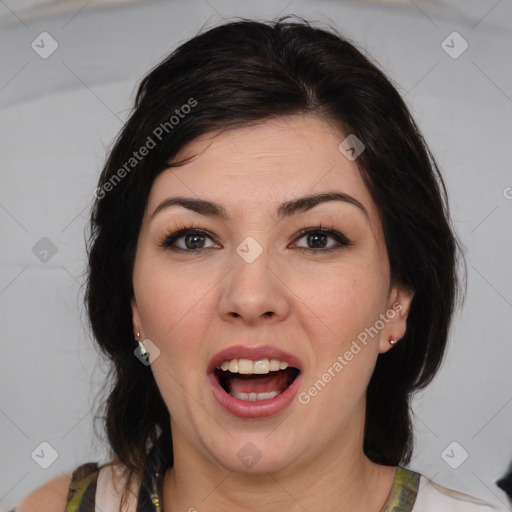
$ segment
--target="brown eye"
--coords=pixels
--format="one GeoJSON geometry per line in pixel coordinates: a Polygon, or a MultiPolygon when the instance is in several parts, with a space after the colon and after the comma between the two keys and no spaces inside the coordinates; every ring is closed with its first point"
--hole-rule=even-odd
{"type": "Polygon", "coordinates": [[[210,248],[219,247],[213,241],[211,236],[205,232],[195,229],[182,229],[165,237],[165,238],[159,245],[174,251],[181,252],[197,253],[210,248]],[[208,245],[207,245],[208,241],[212,242],[208,245]]]}
{"type": "Polygon", "coordinates": [[[307,236],[307,241],[308,245],[312,248],[325,248],[327,244],[328,236],[324,234],[316,233],[311,233],[305,236],[307,236]]]}
{"type": "Polygon", "coordinates": [[[315,228],[310,228],[302,230],[296,240],[299,241],[304,239],[306,242],[306,246],[297,244],[297,242],[293,245],[306,252],[326,252],[342,248],[351,245],[351,242],[341,233],[332,229],[319,227],[315,228]]]}
{"type": "Polygon", "coordinates": [[[203,235],[195,234],[188,234],[183,237],[187,249],[194,249],[203,248],[205,244],[205,238],[203,235]]]}

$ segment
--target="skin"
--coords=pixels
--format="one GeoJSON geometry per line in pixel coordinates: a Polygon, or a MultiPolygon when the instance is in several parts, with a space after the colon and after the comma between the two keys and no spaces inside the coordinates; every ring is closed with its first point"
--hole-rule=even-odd
{"type": "Polygon", "coordinates": [[[71,479],[71,475],[61,475],[52,479],[41,486],[35,489],[22,500],[16,507],[16,512],[35,512],[39,511],[50,512],[61,512],[66,509],[67,501],[67,495],[71,479]]]}
{"type": "MultiPolygon", "coordinates": [[[[166,512],[189,510],[294,511],[380,511],[390,491],[397,468],[375,465],[362,453],[366,389],[379,354],[393,348],[389,341],[403,336],[412,295],[406,288],[390,281],[390,268],[379,214],[354,162],[348,160],[337,148],[346,136],[317,116],[290,116],[199,138],[181,150],[175,159],[194,157],[185,166],[164,170],[156,179],[151,190],[138,241],[134,270],[133,328],[161,350],[151,367],[171,416],[175,463],[165,474],[163,498],[166,512]],[[220,350],[235,345],[274,345],[297,356],[303,363],[301,391],[306,391],[346,351],[361,332],[394,306],[399,311],[325,387],[305,406],[296,399],[281,413],[270,418],[250,420],[237,418],[217,404],[205,375],[211,357],[220,350]],[[359,201],[367,212],[349,202],[329,201],[278,220],[276,209],[282,203],[305,195],[329,191],[344,192],[359,201]],[[210,231],[212,238],[198,239],[204,245],[199,254],[178,252],[158,245],[167,235],[186,226],[210,231]],[[173,196],[200,198],[222,204],[229,217],[225,219],[202,215],[176,204],[151,215],[162,201],[173,196]],[[352,244],[340,247],[332,237],[319,240],[336,249],[325,253],[306,236],[298,237],[299,230],[320,225],[343,233],[352,244]],[[263,251],[256,260],[248,264],[235,250],[248,235],[257,241],[263,251]],[[249,442],[255,445],[262,457],[249,469],[236,454],[249,442]]],[[[183,249],[186,241],[182,236],[176,243],[183,249]]]]}

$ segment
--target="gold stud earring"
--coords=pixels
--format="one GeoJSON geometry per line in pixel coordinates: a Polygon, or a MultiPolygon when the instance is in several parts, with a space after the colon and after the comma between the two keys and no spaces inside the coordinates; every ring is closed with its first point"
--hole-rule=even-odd
{"type": "Polygon", "coordinates": [[[395,345],[397,344],[399,340],[397,339],[393,339],[389,340],[389,343],[394,346],[395,345]]]}

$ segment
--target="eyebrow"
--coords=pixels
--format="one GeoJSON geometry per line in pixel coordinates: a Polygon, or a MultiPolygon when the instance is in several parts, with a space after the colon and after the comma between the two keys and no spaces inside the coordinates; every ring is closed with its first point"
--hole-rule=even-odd
{"type": "MultiPolygon", "coordinates": [[[[336,201],[340,201],[351,204],[357,207],[369,218],[368,212],[361,202],[349,195],[338,191],[332,191],[315,194],[305,196],[284,202],[277,208],[276,212],[279,219],[307,211],[324,202],[336,201]]],[[[201,199],[182,197],[169,197],[160,203],[152,213],[150,218],[153,218],[161,211],[170,207],[178,205],[202,215],[206,216],[217,217],[224,219],[228,219],[229,215],[224,207],[217,203],[201,199]]]]}

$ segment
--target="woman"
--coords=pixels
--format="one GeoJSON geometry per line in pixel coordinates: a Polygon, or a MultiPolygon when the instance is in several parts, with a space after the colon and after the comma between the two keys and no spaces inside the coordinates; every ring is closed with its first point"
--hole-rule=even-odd
{"type": "Polygon", "coordinates": [[[95,339],[113,363],[113,385],[106,404],[106,427],[113,461],[100,467],[93,461],[37,490],[20,505],[18,511],[44,510],[101,511],[304,510],[432,512],[441,510],[488,511],[485,503],[437,486],[406,467],[413,448],[410,396],[432,380],[441,363],[457,294],[457,244],[451,228],[445,190],[438,168],[401,98],[384,74],[352,45],[338,35],[286,18],[269,23],[242,21],[216,27],[183,44],[141,82],[132,115],[118,137],[101,176],[92,213],[87,304],[95,339]]]}

